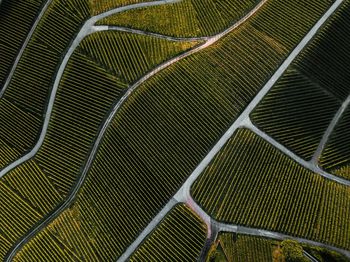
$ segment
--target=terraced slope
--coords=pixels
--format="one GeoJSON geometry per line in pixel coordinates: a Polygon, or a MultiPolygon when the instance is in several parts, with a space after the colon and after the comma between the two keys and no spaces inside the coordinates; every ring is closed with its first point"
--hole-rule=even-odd
{"type": "Polygon", "coordinates": [[[236,262],[268,262],[273,261],[273,254],[278,246],[278,242],[276,241],[258,237],[242,235],[239,235],[232,233],[223,232],[218,235],[216,239],[212,245],[206,261],[211,262],[227,261],[236,262]]]}
{"type": "Polygon", "coordinates": [[[69,0],[69,6],[58,0],[54,0],[39,23],[21,58],[11,81],[0,101],[0,139],[2,146],[0,148],[1,164],[0,169],[11,163],[31,149],[35,143],[42,124],[49,92],[54,81],[57,68],[69,44],[83,23],[89,16],[90,11],[86,1],[76,0],[69,0]]]}
{"type": "Polygon", "coordinates": [[[46,0],[20,1],[22,0],[3,0],[0,7],[0,58],[1,56],[0,65],[0,91],[8,76],[14,62],[32,27],[46,0]]]}
{"type": "Polygon", "coordinates": [[[130,28],[140,29],[172,36],[179,37],[210,36],[224,30],[242,17],[260,1],[254,0],[245,1],[219,0],[211,0],[207,1],[195,0],[186,0],[172,4],[135,9],[116,15],[111,16],[101,20],[98,24],[105,25],[113,25],[122,26],[130,28]]]}
{"type": "Polygon", "coordinates": [[[323,135],[338,109],[350,93],[350,75],[348,71],[350,64],[350,53],[348,36],[350,35],[350,1],[345,1],[341,8],[330,19],[318,35],[300,55],[276,84],[252,114],[252,121],[278,141],[306,160],[310,160],[316,150],[323,135]]]}
{"type": "MultiPolygon", "coordinates": [[[[98,61],[94,60],[93,56],[85,47],[92,43],[100,44],[95,52],[108,53],[114,53],[121,50],[117,46],[132,42],[130,49],[136,50],[145,58],[157,53],[159,62],[169,58],[182,51],[182,45],[186,48],[188,44],[168,42],[162,39],[153,39],[147,36],[136,36],[125,33],[112,32],[104,34],[92,35],[86,39],[73,55],[67,66],[58,90],[48,131],[42,146],[35,157],[9,172],[2,180],[6,186],[6,190],[0,190],[8,202],[0,221],[0,228],[15,228],[13,232],[9,230],[0,233],[4,237],[14,243],[41,219],[54,210],[67,196],[84,166],[87,156],[99,130],[101,124],[106,117],[113,104],[117,102],[128,87],[126,83],[98,61]],[[32,216],[30,220],[25,220],[25,226],[20,214],[36,212],[36,216],[32,216]],[[106,37],[112,39],[117,45],[113,46],[105,45],[102,40],[106,37]],[[21,210],[11,210],[12,205],[24,205],[21,210]],[[159,46],[168,52],[159,53],[159,46]]],[[[118,60],[113,64],[113,68],[123,68],[127,60],[133,69],[138,63],[132,52],[125,52],[124,61],[118,60]]],[[[148,71],[155,66],[152,59],[142,70],[148,71]]],[[[90,46],[91,51],[96,47],[90,46]]],[[[136,70],[135,75],[141,72],[136,70]]],[[[4,258],[4,252],[0,257],[4,258]]]]}
{"type": "Polygon", "coordinates": [[[350,136],[349,132],[350,120],[350,107],[344,114],[342,119],[340,120],[332,134],[324,150],[319,162],[320,166],[326,170],[331,173],[345,178],[350,180],[350,136]]]}
{"type": "MultiPolygon", "coordinates": [[[[330,2],[313,1],[315,13],[310,13],[310,8],[300,3],[288,2],[288,8],[300,11],[294,14],[301,19],[308,12],[307,21],[295,28],[294,18],[277,24],[273,21],[283,14],[288,19],[286,4],[278,1],[271,1],[239,28],[212,46],[169,67],[139,86],[124,103],[115,116],[105,135],[85,182],[80,190],[74,203],[87,219],[81,219],[81,225],[77,230],[95,231],[100,232],[94,244],[107,254],[113,251],[114,257],[119,257],[164,205],[175,193],[217,140],[245,107],[292,49],[329,6],[330,2]],[[275,36],[283,47],[277,45],[270,39],[275,36]],[[278,33],[280,29],[289,33],[283,36],[278,33]]],[[[51,225],[64,218],[62,213],[51,225]]]]}
{"type": "Polygon", "coordinates": [[[326,179],[309,171],[296,163],[249,130],[241,129],[232,137],[222,150],[194,184],[192,188],[193,197],[212,217],[219,221],[282,232],[288,235],[303,237],[346,249],[350,249],[350,241],[348,235],[350,228],[350,188],[326,179]]]}

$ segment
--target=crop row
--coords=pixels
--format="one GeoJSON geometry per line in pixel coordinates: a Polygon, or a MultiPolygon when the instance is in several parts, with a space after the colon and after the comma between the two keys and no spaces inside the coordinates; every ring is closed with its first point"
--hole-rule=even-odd
{"type": "Polygon", "coordinates": [[[130,261],[143,261],[147,260],[156,261],[197,261],[206,239],[206,226],[189,208],[184,205],[177,205],[164,219],[130,257],[130,261]]]}
{"type": "MultiPolygon", "coordinates": [[[[88,154],[97,135],[102,122],[106,117],[112,106],[121,96],[125,91],[128,85],[97,61],[84,49],[85,43],[94,40],[97,44],[105,38],[104,33],[99,33],[98,36],[90,35],[73,54],[66,68],[58,89],[47,133],[39,152],[29,161],[17,167],[4,177],[4,181],[8,181],[10,189],[30,206],[39,212],[41,218],[53,210],[68,194],[84,166],[88,154]]],[[[159,43],[154,48],[162,46],[161,50],[166,50],[165,46],[169,46],[169,52],[158,52],[158,61],[167,59],[184,50],[173,46],[180,46],[184,44],[171,42],[161,39],[154,40],[148,36],[136,36],[126,33],[113,32],[106,34],[117,43],[112,46],[102,44],[98,46],[99,53],[111,53],[120,46],[133,40],[135,46],[144,46],[149,41],[159,43]]],[[[126,60],[130,61],[130,72],[139,61],[133,57],[134,53],[124,50],[124,60],[115,60],[116,64],[110,65],[114,68],[121,68],[126,60]]],[[[21,235],[25,234],[34,223],[30,220],[28,227],[24,227],[13,237],[18,239],[21,235]]],[[[139,56],[146,57],[155,51],[150,48],[143,50],[139,56]]],[[[14,226],[21,222],[22,217],[18,216],[15,221],[11,221],[14,226]]],[[[157,65],[150,62],[144,72],[157,65]]],[[[9,230],[3,234],[13,234],[9,230]]],[[[8,214],[4,211],[4,219],[8,214]]],[[[135,49],[132,44],[129,49],[135,49]]],[[[35,217],[36,223],[40,220],[35,217]]]]}
{"type": "Polygon", "coordinates": [[[290,67],[278,81],[272,89],[253,112],[251,116],[254,123],[281,143],[291,149],[297,154],[308,160],[311,159],[325,131],[341,104],[336,98],[323,90],[297,69],[290,67]]]}
{"type": "MultiPolygon", "coordinates": [[[[85,230],[108,232],[108,235],[99,234],[95,241],[101,253],[113,257],[118,257],[169,200],[175,193],[217,140],[230,125],[256,93],[269,78],[290,50],[276,50],[275,44],[263,37],[263,33],[255,31],[249,22],[214,45],[165,69],[138,87],[124,103],[108,128],[85,182],[78,195],[76,202],[81,207],[82,221],[98,221],[98,223],[84,223],[85,230]]],[[[272,35],[276,28],[282,27],[290,33],[285,36],[285,41],[289,43],[289,36],[293,35],[295,45],[307,31],[305,25],[296,28],[292,20],[283,21],[283,25],[270,24],[269,30],[264,33],[272,35]]],[[[277,1],[268,5],[262,13],[257,13],[253,20],[256,24],[259,18],[267,16],[272,20],[281,15],[288,18],[287,12],[277,11],[289,3],[281,3],[277,1]],[[276,9],[275,5],[281,7],[276,9]]],[[[313,17],[315,22],[324,10],[316,8],[314,13],[309,11],[308,18],[313,17]]],[[[300,3],[297,9],[304,10],[304,5],[300,3]]]]}
{"type": "Polygon", "coordinates": [[[278,81],[269,93],[258,106],[252,115],[253,121],[262,129],[284,145],[306,160],[310,160],[315,152],[322,137],[332,119],[344,100],[350,93],[350,75],[347,71],[347,65],[350,65],[350,52],[348,46],[350,31],[349,25],[350,19],[349,2],[345,2],[341,7],[322,28],[311,42],[292,64],[278,81]]]}
{"type": "Polygon", "coordinates": [[[8,146],[0,148],[0,155],[2,159],[8,159],[2,163],[1,168],[14,161],[32,148],[36,140],[42,124],[49,92],[52,88],[52,84],[55,78],[56,71],[68,45],[88,15],[83,4],[87,1],[73,0],[65,2],[54,0],[40,21],[19,62],[9,86],[7,88],[0,102],[0,108],[5,109],[0,111],[0,139],[8,146]],[[13,150],[17,154],[11,154],[13,150]]]}
{"type": "Polygon", "coordinates": [[[46,1],[42,0],[26,1],[15,1],[7,0],[2,2],[0,9],[0,54],[1,58],[0,63],[0,90],[1,90],[9,73],[18,53],[22,46],[42,6],[46,1]]]}
{"type": "Polygon", "coordinates": [[[185,41],[181,42],[172,42],[159,38],[127,33],[120,33],[113,31],[107,31],[103,32],[98,32],[90,36],[80,44],[79,48],[82,53],[87,54],[95,61],[126,83],[130,84],[139,79],[155,66],[164,62],[175,55],[181,53],[199,43],[197,42],[189,42],[185,41]]]}
{"type": "Polygon", "coordinates": [[[217,238],[212,245],[206,261],[209,262],[219,261],[244,262],[268,262],[273,261],[273,253],[277,246],[277,242],[269,239],[259,237],[242,235],[238,235],[233,233],[222,232],[218,234],[217,238]]]}
{"type": "Polygon", "coordinates": [[[178,3],[141,8],[132,10],[119,14],[113,15],[101,20],[98,24],[111,25],[116,25],[145,30],[178,37],[210,36],[224,30],[242,17],[257,4],[257,0],[241,1],[223,0],[217,1],[185,0],[178,3]]]}
{"type": "Polygon", "coordinates": [[[350,227],[350,192],[349,188],[326,179],[304,168],[283,154],[271,145],[250,131],[241,129],[234,135],[201,175],[192,187],[192,193],[195,199],[211,216],[220,221],[281,232],[291,235],[311,239],[347,249],[350,247],[350,241],[348,234],[350,227]]]}
{"type": "Polygon", "coordinates": [[[99,14],[110,10],[122,6],[130,5],[145,2],[151,2],[156,0],[117,0],[119,1],[113,0],[89,0],[91,9],[91,15],[97,15],[99,14]]]}
{"type": "Polygon", "coordinates": [[[320,166],[327,171],[350,180],[350,136],[349,132],[350,114],[350,108],[348,108],[336,126],[328,141],[322,154],[319,161],[320,166]]]}

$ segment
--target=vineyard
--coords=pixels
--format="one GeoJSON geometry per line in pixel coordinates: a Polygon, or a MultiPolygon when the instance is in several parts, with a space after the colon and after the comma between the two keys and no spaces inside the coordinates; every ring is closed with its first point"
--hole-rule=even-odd
{"type": "Polygon", "coordinates": [[[323,135],[338,109],[350,93],[348,67],[350,63],[350,52],[347,46],[349,41],[350,29],[348,25],[350,21],[350,2],[346,2],[325,25],[315,38],[288,69],[252,114],[252,120],[268,134],[306,160],[310,160],[316,150],[323,135]]]}
{"type": "Polygon", "coordinates": [[[273,253],[277,246],[279,242],[271,240],[258,237],[249,236],[243,235],[239,235],[232,233],[221,232],[223,233],[219,233],[216,239],[213,243],[211,247],[206,261],[209,262],[230,261],[231,262],[268,262],[273,261],[273,253]]]}
{"type": "Polygon", "coordinates": [[[45,2],[44,0],[26,1],[17,1],[5,0],[0,7],[0,24],[5,24],[8,26],[0,26],[0,54],[1,58],[0,63],[0,90],[4,84],[19,51],[26,39],[26,37],[30,30],[42,6],[45,2]],[[11,39],[8,39],[10,35],[11,39]]]}
{"type": "Polygon", "coordinates": [[[194,213],[184,205],[178,205],[167,215],[161,223],[147,239],[144,241],[130,258],[130,261],[144,261],[148,260],[157,261],[197,261],[206,238],[206,227],[194,213]]]}
{"type": "MultiPolygon", "coordinates": [[[[139,52],[144,58],[155,53],[154,48],[162,47],[163,52],[157,52],[158,58],[148,62],[148,68],[144,67],[141,72],[137,71],[134,75],[145,72],[155,66],[152,62],[161,61],[171,57],[182,51],[182,46],[188,46],[181,43],[174,43],[159,39],[155,40],[147,36],[136,36],[125,33],[112,32],[107,34],[101,33],[97,36],[92,35],[86,39],[73,55],[67,66],[58,90],[48,131],[43,144],[39,151],[32,160],[21,165],[6,175],[4,181],[10,189],[7,194],[12,194],[16,195],[31,208],[40,213],[40,217],[35,217],[35,222],[50,212],[67,196],[83,167],[90,149],[102,122],[113,105],[121,96],[129,86],[97,61],[93,60],[93,55],[89,56],[89,49],[84,48],[90,43],[100,43],[100,45],[90,46],[91,50],[97,49],[102,53],[113,53],[113,47],[103,44],[102,40],[107,36],[114,40],[118,45],[133,42],[128,48],[138,50],[134,47],[140,47],[139,52]]],[[[125,52],[123,61],[118,59],[112,68],[122,68],[125,61],[130,61],[129,65],[134,67],[139,63],[132,52],[125,52]]],[[[20,230],[14,239],[25,233],[34,224],[31,220],[27,225],[20,230]]],[[[13,227],[21,222],[22,216],[12,219],[13,227]]],[[[4,236],[12,232],[4,232],[4,236]]],[[[9,219],[6,215],[4,220],[9,219]]],[[[13,201],[11,205],[17,202],[13,201]]]]}
{"type": "Polygon", "coordinates": [[[179,37],[210,36],[219,33],[234,23],[241,18],[256,5],[259,1],[255,0],[243,1],[221,0],[217,1],[211,0],[207,1],[195,0],[186,0],[172,4],[149,7],[131,10],[123,13],[111,16],[101,20],[98,24],[105,25],[114,25],[150,31],[172,36],[179,37]]]}
{"type": "Polygon", "coordinates": [[[0,141],[6,146],[0,147],[1,163],[0,169],[9,164],[30,150],[34,145],[41,127],[49,93],[52,87],[56,72],[63,55],[71,40],[77,32],[84,21],[88,16],[86,8],[81,0],[71,1],[74,5],[67,7],[62,1],[54,0],[39,23],[21,58],[10,83],[0,101],[0,108],[5,110],[0,110],[0,141]],[[57,27],[56,24],[61,24],[61,27],[57,27]]]}
{"type": "Polygon", "coordinates": [[[0,261],[216,261],[288,261],[295,255],[301,261],[350,261],[350,186],[350,138],[349,133],[350,109],[346,107],[350,97],[350,50],[350,0],[320,0],[298,1],[266,0],[65,0],[11,0],[0,0],[0,93],[0,140],[0,261]]]}
{"type": "Polygon", "coordinates": [[[328,142],[321,157],[319,162],[320,166],[331,173],[345,178],[350,180],[350,136],[349,132],[350,114],[350,109],[349,108],[344,114],[343,118],[339,121],[328,142]]]}
{"type": "Polygon", "coordinates": [[[350,241],[348,234],[350,227],[350,188],[326,179],[307,170],[281,153],[271,145],[250,131],[241,129],[233,136],[192,187],[192,193],[195,199],[211,216],[220,221],[281,232],[293,236],[297,236],[318,241],[347,249],[350,249],[350,241]]]}
{"type": "MultiPolygon", "coordinates": [[[[93,242],[95,255],[118,257],[174,194],[211,147],[259,90],[291,50],[306,33],[328,6],[328,2],[314,1],[315,11],[311,13],[303,4],[283,3],[272,1],[243,25],[215,44],[168,67],[139,86],[122,105],[105,134],[91,168],[73,206],[79,206],[80,221],[78,226],[96,237],[93,242]],[[272,22],[281,15],[281,6],[287,6],[292,9],[298,7],[300,17],[308,11],[308,20],[296,28],[291,19],[278,24],[272,22]],[[288,32],[277,46],[272,39],[280,29],[288,32]],[[255,30],[259,25],[264,31],[255,30]]],[[[53,140],[46,139],[43,148],[47,153],[39,153],[36,158],[44,172],[62,196],[69,192],[68,184],[74,181],[79,172],[73,171],[82,167],[87,151],[81,150],[82,145],[88,149],[88,139],[93,137],[94,129],[81,135],[71,131],[78,130],[84,125],[70,124],[71,120],[66,121],[66,131],[59,127],[64,121],[60,120],[55,128],[48,132],[48,137],[64,138],[63,134],[53,136],[54,132],[67,132],[67,137],[76,135],[79,139],[69,141],[78,145],[55,148],[53,140]]],[[[104,57],[103,52],[93,51],[89,57],[106,72],[123,72],[125,65],[112,63],[118,60],[118,52],[104,57]]],[[[77,85],[74,89],[68,85],[62,92],[67,89],[67,96],[58,94],[56,105],[60,105],[60,96],[63,104],[70,104],[78,98],[72,96],[77,85]]],[[[93,37],[81,45],[88,51],[92,46],[97,48],[105,41],[103,37],[98,41],[93,37]]],[[[92,92],[78,91],[81,114],[87,111],[82,95],[90,96],[92,92]]],[[[103,119],[93,118],[93,122],[80,118],[78,123],[99,123],[103,119]]],[[[128,72],[123,78],[132,80],[138,75],[128,72]]],[[[61,117],[54,115],[50,125],[54,127],[54,122],[61,117]]],[[[57,112],[68,117],[62,107],[57,112]]],[[[52,226],[59,220],[64,218],[60,216],[48,226],[52,226]]],[[[63,84],[71,83],[64,76],[63,84]]],[[[135,59],[123,59],[128,64],[135,59]]],[[[81,70],[80,65],[71,70],[81,70]]],[[[93,99],[103,99],[96,94],[93,99]]],[[[66,110],[76,110],[71,105],[66,110]]],[[[134,56],[133,52],[123,54],[127,55],[134,56]]],[[[94,104],[104,104],[103,100],[94,104]]],[[[141,62],[137,68],[143,68],[141,62]]]]}

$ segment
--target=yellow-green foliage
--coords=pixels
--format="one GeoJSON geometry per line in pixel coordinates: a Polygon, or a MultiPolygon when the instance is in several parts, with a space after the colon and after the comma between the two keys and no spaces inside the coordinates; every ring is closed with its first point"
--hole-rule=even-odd
{"type": "Polygon", "coordinates": [[[237,235],[233,233],[220,233],[210,249],[206,262],[225,262],[223,261],[231,262],[271,262],[273,257],[273,252],[276,248],[276,243],[278,242],[272,240],[258,237],[242,235],[237,235]]]}
{"type": "Polygon", "coordinates": [[[211,216],[220,221],[277,231],[292,235],[315,240],[348,249],[350,248],[350,240],[348,234],[350,227],[350,188],[322,177],[308,170],[283,154],[271,145],[250,131],[241,129],[232,137],[195,183],[192,188],[192,192],[195,199],[211,216]]]}
{"type": "Polygon", "coordinates": [[[132,10],[111,16],[99,21],[99,24],[116,25],[134,28],[180,37],[203,36],[209,36],[224,30],[242,17],[252,9],[257,4],[256,0],[243,1],[221,0],[216,1],[212,0],[207,1],[197,0],[184,0],[178,3],[141,8],[132,10]]]}
{"type": "Polygon", "coordinates": [[[187,206],[182,204],[176,206],[164,219],[147,238],[135,251],[130,257],[130,261],[197,261],[206,239],[206,225],[201,221],[199,217],[192,212],[187,206]]]}
{"type": "Polygon", "coordinates": [[[1,56],[0,63],[0,90],[5,82],[9,72],[17,55],[25,40],[42,6],[47,1],[43,0],[34,0],[30,1],[2,1],[0,8],[0,52],[1,56]]]}
{"type": "Polygon", "coordinates": [[[97,15],[101,13],[105,12],[112,9],[127,5],[135,4],[145,2],[150,2],[153,0],[88,0],[90,4],[91,8],[91,14],[93,15],[97,15]]]}

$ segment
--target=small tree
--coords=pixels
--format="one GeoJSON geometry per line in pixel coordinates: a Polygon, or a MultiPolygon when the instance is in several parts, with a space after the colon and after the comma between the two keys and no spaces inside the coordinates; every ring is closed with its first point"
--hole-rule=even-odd
{"type": "Polygon", "coordinates": [[[286,262],[306,262],[308,261],[306,257],[305,257],[303,253],[303,249],[301,245],[296,241],[292,240],[285,240],[281,243],[282,249],[282,251],[286,262]]]}

